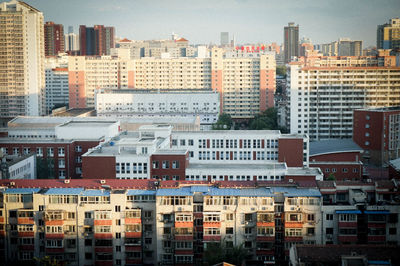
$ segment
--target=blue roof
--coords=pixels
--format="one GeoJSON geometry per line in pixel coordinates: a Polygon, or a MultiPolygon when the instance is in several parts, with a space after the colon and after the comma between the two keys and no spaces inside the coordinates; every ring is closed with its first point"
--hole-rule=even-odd
{"type": "Polygon", "coordinates": [[[181,187],[183,188],[165,189],[158,189],[156,193],[157,196],[192,196],[193,194],[191,191],[191,187],[181,187]]]}
{"type": "Polygon", "coordinates": [[[93,189],[89,190],[86,190],[82,191],[81,196],[110,196],[110,191],[106,190],[100,190],[93,189]]]}
{"type": "Polygon", "coordinates": [[[323,140],[311,142],[308,144],[310,145],[309,154],[311,156],[322,154],[331,153],[341,152],[362,151],[362,149],[351,139],[330,139],[328,140],[323,140]]]}
{"type": "Polygon", "coordinates": [[[6,188],[5,194],[30,194],[39,192],[42,189],[38,188],[8,188],[7,190],[6,188]]]}
{"type": "Polygon", "coordinates": [[[287,197],[322,197],[322,196],[319,190],[314,188],[306,188],[286,187],[272,187],[269,189],[273,192],[271,193],[282,193],[287,197]]]}
{"type": "Polygon", "coordinates": [[[80,193],[85,189],[81,188],[50,188],[43,194],[46,195],[80,195],[80,193]]]}
{"type": "Polygon", "coordinates": [[[361,211],[359,210],[336,210],[336,213],[339,214],[361,214],[361,211]]]}
{"type": "Polygon", "coordinates": [[[366,214],[382,214],[386,215],[390,214],[390,211],[384,210],[375,210],[377,211],[371,210],[367,210],[363,212],[366,214]]]}
{"type": "Polygon", "coordinates": [[[273,197],[275,196],[271,191],[269,188],[258,188],[254,189],[240,189],[240,196],[245,197],[273,197]]]}
{"type": "Polygon", "coordinates": [[[191,192],[208,192],[209,188],[209,186],[191,186],[191,192]]]}
{"type": "Polygon", "coordinates": [[[210,189],[205,194],[205,195],[212,196],[239,196],[240,194],[240,193],[239,189],[233,188],[222,188],[210,187],[210,189]]]}
{"type": "Polygon", "coordinates": [[[392,264],[388,261],[374,260],[369,260],[368,263],[370,265],[390,265],[392,264]]]}
{"type": "Polygon", "coordinates": [[[127,196],[138,195],[155,195],[156,193],[156,191],[154,190],[135,190],[131,189],[133,190],[127,190],[127,194],[126,194],[127,196]]]}

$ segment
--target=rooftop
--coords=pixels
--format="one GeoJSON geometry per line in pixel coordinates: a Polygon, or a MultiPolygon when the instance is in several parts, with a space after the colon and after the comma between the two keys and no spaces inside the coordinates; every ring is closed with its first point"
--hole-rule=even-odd
{"type": "Polygon", "coordinates": [[[349,139],[330,139],[328,140],[322,140],[318,141],[310,142],[310,156],[314,156],[318,155],[331,153],[350,152],[361,152],[363,151],[353,140],[349,139]]]}
{"type": "Polygon", "coordinates": [[[391,160],[389,163],[389,165],[393,167],[396,171],[400,171],[400,158],[394,160],[391,160]]]}
{"type": "Polygon", "coordinates": [[[190,163],[188,168],[186,169],[205,169],[226,170],[253,170],[251,169],[258,170],[286,170],[287,168],[285,163],[276,163],[244,164],[240,164],[220,163],[216,164],[208,163],[204,164],[196,163],[190,163]]]}
{"type": "Polygon", "coordinates": [[[354,110],[357,111],[362,111],[377,112],[381,112],[396,111],[400,111],[400,106],[390,106],[392,107],[387,107],[371,108],[365,108],[354,110]]]}

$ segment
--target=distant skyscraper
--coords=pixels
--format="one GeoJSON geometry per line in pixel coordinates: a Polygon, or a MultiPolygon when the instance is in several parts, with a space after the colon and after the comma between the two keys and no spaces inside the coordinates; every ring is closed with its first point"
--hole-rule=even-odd
{"type": "Polygon", "coordinates": [[[105,27],[102,25],[96,25],[93,27],[88,27],[81,25],[79,29],[80,45],[80,55],[110,55],[110,48],[115,48],[114,36],[115,32],[114,27],[105,27]]]}
{"type": "Polygon", "coordinates": [[[68,29],[68,33],[74,33],[73,28],[73,26],[69,26],[68,29]]]}
{"type": "Polygon", "coordinates": [[[347,38],[340,38],[337,45],[338,49],[338,56],[361,56],[362,54],[362,41],[353,41],[347,38]]]}
{"type": "Polygon", "coordinates": [[[389,24],[378,25],[377,30],[377,48],[380,49],[387,49],[400,50],[400,19],[398,18],[393,18],[395,19],[391,19],[389,24]]]}
{"type": "Polygon", "coordinates": [[[221,42],[221,46],[228,46],[229,44],[229,32],[221,32],[221,38],[220,36],[221,42]]]}
{"type": "Polygon", "coordinates": [[[12,0],[14,1],[0,3],[0,20],[2,23],[0,29],[0,67],[0,116],[5,117],[14,117],[20,115],[38,116],[44,114],[44,103],[43,99],[45,83],[44,66],[44,25],[42,12],[31,6],[23,2],[12,0]]]}
{"type": "Polygon", "coordinates": [[[50,21],[45,23],[44,27],[45,49],[45,56],[52,56],[56,55],[60,52],[64,52],[64,34],[63,25],[59,24],[55,24],[55,23],[50,21]]]}
{"type": "Polygon", "coordinates": [[[284,45],[285,63],[287,63],[291,61],[291,57],[294,56],[298,56],[299,54],[298,49],[299,51],[299,25],[295,26],[294,22],[291,22],[287,24],[289,25],[284,27],[284,45]]]}
{"type": "Polygon", "coordinates": [[[79,51],[79,35],[78,35],[74,33],[64,34],[65,46],[65,50],[66,52],[75,51],[79,51]]]}

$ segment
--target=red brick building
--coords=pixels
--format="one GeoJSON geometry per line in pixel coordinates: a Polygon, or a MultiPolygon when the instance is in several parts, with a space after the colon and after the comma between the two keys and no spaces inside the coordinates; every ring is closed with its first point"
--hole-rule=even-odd
{"type": "Polygon", "coordinates": [[[363,171],[363,165],[361,161],[362,153],[362,149],[351,140],[345,139],[333,139],[331,140],[327,140],[312,142],[310,142],[310,154],[309,161],[310,167],[319,167],[324,175],[324,179],[326,179],[330,176],[334,176],[336,180],[358,180],[362,179],[363,171]]]}
{"type": "Polygon", "coordinates": [[[395,107],[370,109],[362,109],[354,111],[353,130],[353,139],[364,151],[363,159],[366,164],[371,164],[379,166],[387,165],[389,160],[392,160],[398,158],[400,154],[400,106],[395,107]]]}
{"type": "Polygon", "coordinates": [[[56,23],[50,21],[45,23],[44,28],[45,50],[45,56],[55,56],[59,54],[57,53],[64,52],[64,34],[63,25],[61,24],[54,24],[56,23]]]}

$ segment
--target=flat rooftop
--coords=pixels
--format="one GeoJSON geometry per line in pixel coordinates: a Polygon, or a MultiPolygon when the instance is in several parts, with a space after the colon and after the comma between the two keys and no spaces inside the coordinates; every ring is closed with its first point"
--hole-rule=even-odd
{"type": "Polygon", "coordinates": [[[277,170],[285,170],[287,169],[285,163],[281,163],[259,164],[234,164],[224,163],[226,164],[221,163],[215,164],[211,163],[205,164],[194,163],[190,163],[188,169],[187,167],[188,170],[193,169],[205,169],[226,170],[277,170]]]}
{"type": "Polygon", "coordinates": [[[400,111],[400,106],[393,106],[389,107],[385,107],[373,108],[367,108],[357,109],[354,111],[364,111],[375,112],[379,112],[396,111],[400,111]]]}

